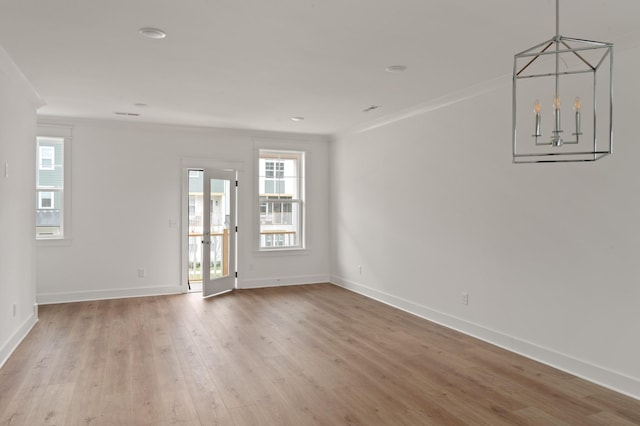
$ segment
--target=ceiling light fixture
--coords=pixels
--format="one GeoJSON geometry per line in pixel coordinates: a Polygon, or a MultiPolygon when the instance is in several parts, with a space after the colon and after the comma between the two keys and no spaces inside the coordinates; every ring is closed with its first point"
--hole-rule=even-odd
{"type": "Polygon", "coordinates": [[[559,0],[556,0],[556,36],[514,56],[513,85],[513,163],[563,162],[594,161],[612,153],[613,134],[612,123],[613,88],[613,44],[561,36],[559,29],[559,0]],[[563,130],[562,115],[561,89],[573,102],[566,102],[573,107],[573,116],[563,130]],[[518,141],[517,128],[523,129],[524,137],[518,141]]]}
{"type": "Polygon", "coordinates": [[[292,119],[290,120],[297,122],[305,121],[304,120],[305,118],[301,116],[295,116],[290,118],[292,119]]]}
{"type": "Polygon", "coordinates": [[[391,73],[398,73],[406,71],[408,67],[404,65],[393,65],[386,67],[385,71],[391,73]]]}
{"type": "Polygon", "coordinates": [[[138,33],[144,37],[152,39],[162,39],[166,37],[166,33],[162,30],[155,28],[148,27],[144,27],[139,29],[138,33]]]}

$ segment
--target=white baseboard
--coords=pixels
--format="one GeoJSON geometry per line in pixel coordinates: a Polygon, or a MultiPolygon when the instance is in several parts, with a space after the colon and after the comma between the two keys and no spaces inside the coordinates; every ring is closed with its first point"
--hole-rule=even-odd
{"type": "Polygon", "coordinates": [[[177,294],[185,292],[182,286],[176,286],[140,287],[135,288],[111,289],[71,292],[53,293],[37,293],[36,298],[37,302],[42,305],[49,304],[74,302],[99,300],[125,298],[151,296],[177,294]]]}
{"type": "Polygon", "coordinates": [[[328,283],[330,278],[328,275],[311,275],[307,276],[291,276],[275,278],[238,279],[238,289],[247,289],[269,287],[310,284],[321,283],[328,283]]]}
{"type": "Polygon", "coordinates": [[[640,379],[632,377],[577,359],[520,339],[429,308],[423,305],[366,286],[337,276],[331,276],[331,282],[336,285],[436,323],[534,360],[558,369],[615,391],[640,400],[640,379]]]}
{"type": "Polygon", "coordinates": [[[0,348],[0,368],[4,365],[11,355],[22,341],[29,333],[38,321],[38,314],[37,303],[33,309],[33,313],[28,317],[18,329],[0,348]]]}

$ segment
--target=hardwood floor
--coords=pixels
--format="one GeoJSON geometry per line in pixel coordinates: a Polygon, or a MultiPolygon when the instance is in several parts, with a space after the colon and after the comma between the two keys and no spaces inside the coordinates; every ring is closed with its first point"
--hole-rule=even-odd
{"type": "Polygon", "coordinates": [[[321,283],[317,285],[239,291],[204,300],[198,294],[113,300],[40,306],[40,321],[0,371],[0,425],[154,425],[175,424],[198,425],[333,425],[350,424],[377,425],[640,425],[640,402],[334,286],[321,283]]]}

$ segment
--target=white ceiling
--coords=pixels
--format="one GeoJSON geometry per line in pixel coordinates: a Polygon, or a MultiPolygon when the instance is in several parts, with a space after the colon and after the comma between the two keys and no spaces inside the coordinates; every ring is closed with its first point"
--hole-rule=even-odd
{"type": "MultiPolygon", "coordinates": [[[[48,116],[92,118],[203,126],[333,134],[492,79],[510,76],[514,54],[552,37],[555,32],[555,0],[112,0],[0,0],[0,42],[48,104],[39,113],[48,116]],[[148,40],[137,34],[140,27],[160,27],[169,35],[163,40],[148,40]],[[401,74],[384,72],[387,65],[405,64],[409,69],[401,74]],[[140,113],[139,117],[118,117],[114,112],[140,113]],[[382,105],[370,113],[361,111],[372,105],[382,105]],[[305,116],[303,122],[291,122],[291,116],[305,116]]],[[[567,36],[614,42],[617,49],[637,46],[640,39],[640,0],[561,0],[561,34],[567,36]]]]}

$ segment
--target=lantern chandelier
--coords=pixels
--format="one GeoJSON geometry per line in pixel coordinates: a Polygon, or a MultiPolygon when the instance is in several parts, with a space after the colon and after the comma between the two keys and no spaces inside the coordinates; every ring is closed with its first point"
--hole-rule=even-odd
{"type": "Polygon", "coordinates": [[[513,84],[513,163],[520,163],[595,161],[611,153],[613,140],[612,118],[613,90],[613,44],[561,36],[559,29],[559,0],[556,0],[556,34],[553,38],[514,55],[513,84]]]}

